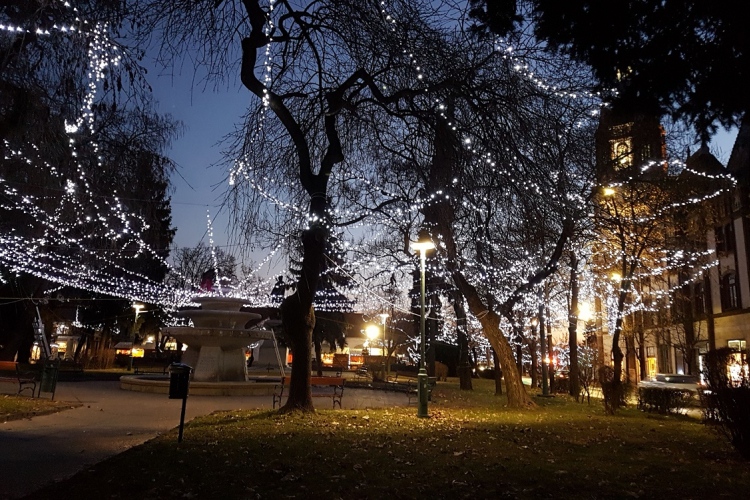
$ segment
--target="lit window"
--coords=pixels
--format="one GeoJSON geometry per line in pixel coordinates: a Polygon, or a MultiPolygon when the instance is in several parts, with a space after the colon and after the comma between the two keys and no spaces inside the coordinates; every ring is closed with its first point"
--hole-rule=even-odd
{"type": "Polygon", "coordinates": [[[722,300],[722,309],[726,311],[740,308],[739,307],[739,292],[737,280],[737,276],[734,272],[730,272],[723,277],[721,290],[722,300]]]}

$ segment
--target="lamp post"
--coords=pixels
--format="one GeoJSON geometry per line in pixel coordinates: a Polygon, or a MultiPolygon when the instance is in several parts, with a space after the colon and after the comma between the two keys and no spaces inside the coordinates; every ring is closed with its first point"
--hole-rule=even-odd
{"type": "Polygon", "coordinates": [[[131,344],[130,355],[128,360],[128,364],[127,371],[132,371],[133,367],[133,355],[135,339],[135,331],[137,324],[138,316],[140,311],[146,307],[142,304],[133,304],[132,306],[135,311],[135,317],[132,329],[131,330],[131,344]]]}
{"type": "MultiPolygon", "coordinates": [[[[542,396],[549,396],[548,369],[546,355],[546,338],[544,332],[540,331],[539,339],[540,341],[541,368],[542,384],[542,396]]],[[[536,329],[538,324],[538,320],[535,316],[531,321],[534,335],[536,335],[536,329]]]]}
{"type": "Polygon", "coordinates": [[[427,383],[428,377],[425,365],[426,354],[425,337],[425,273],[426,251],[434,248],[434,244],[428,241],[424,242],[413,243],[412,248],[420,252],[420,270],[421,284],[420,291],[421,298],[420,321],[420,366],[418,374],[418,408],[417,417],[428,417],[427,388],[427,383]]]}

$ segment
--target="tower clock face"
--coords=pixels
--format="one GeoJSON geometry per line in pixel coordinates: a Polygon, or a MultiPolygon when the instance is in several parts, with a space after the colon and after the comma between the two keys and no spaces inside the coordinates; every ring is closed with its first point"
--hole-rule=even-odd
{"type": "Polygon", "coordinates": [[[632,164],[632,149],[631,140],[628,138],[623,138],[612,141],[612,159],[614,167],[617,170],[628,167],[632,164]]]}

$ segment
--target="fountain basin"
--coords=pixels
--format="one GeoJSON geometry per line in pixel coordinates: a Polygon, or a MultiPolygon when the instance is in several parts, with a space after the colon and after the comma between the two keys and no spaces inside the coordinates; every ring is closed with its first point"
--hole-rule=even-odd
{"type": "Polygon", "coordinates": [[[261,315],[248,312],[224,310],[213,310],[197,309],[195,310],[187,310],[178,312],[176,315],[180,317],[189,317],[193,322],[196,328],[209,328],[230,329],[243,330],[248,321],[261,318],[261,315]]]}
{"type": "Polygon", "coordinates": [[[239,311],[244,304],[245,300],[232,297],[210,296],[197,296],[190,299],[194,302],[201,304],[203,310],[239,311]]]}

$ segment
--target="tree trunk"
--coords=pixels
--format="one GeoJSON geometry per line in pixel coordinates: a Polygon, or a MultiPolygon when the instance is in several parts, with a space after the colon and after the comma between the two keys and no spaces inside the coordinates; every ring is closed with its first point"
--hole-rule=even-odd
{"type": "MultiPolygon", "coordinates": [[[[283,300],[280,309],[284,331],[290,342],[293,355],[289,394],[286,404],[279,410],[282,412],[301,411],[310,412],[314,411],[310,385],[313,330],[315,325],[315,314],[312,305],[324,259],[325,240],[328,233],[324,227],[314,226],[304,232],[302,236],[303,249],[302,270],[294,293],[283,300]]],[[[323,201],[312,198],[310,213],[323,213],[323,201]]]]}
{"type": "Polygon", "coordinates": [[[614,332],[612,339],[612,350],[614,365],[612,387],[614,393],[618,395],[612,402],[614,408],[619,407],[619,395],[622,390],[622,363],[624,356],[619,344],[622,330],[622,315],[624,308],[627,290],[621,288],[618,301],[617,315],[614,332]]]}
{"type": "Polygon", "coordinates": [[[459,349],[458,372],[460,386],[460,390],[473,390],[471,366],[469,359],[469,346],[468,337],[466,331],[466,313],[463,304],[463,298],[457,290],[453,295],[453,305],[456,316],[458,344],[459,349]]]}
{"type": "Polygon", "coordinates": [[[428,300],[429,312],[426,312],[426,318],[427,322],[426,329],[426,340],[427,344],[426,349],[426,368],[429,377],[435,377],[436,349],[435,342],[437,335],[438,324],[437,309],[433,299],[428,300]]]}
{"type": "MultiPolygon", "coordinates": [[[[448,201],[443,200],[436,203],[427,204],[422,210],[425,218],[425,227],[429,227],[434,241],[441,240],[448,258],[448,267],[456,287],[466,299],[471,313],[480,321],[483,331],[499,358],[500,364],[503,368],[509,408],[527,408],[537,406],[526,393],[520,376],[513,368],[514,358],[511,346],[499,328],[501,317],[484,303],[477,290],[464,276],[458,266],[459,252],[455,241],[453,224],[456,218],[454,209],[448,201]]],[[[454,132],[450,128],[447,122],[438,118],[433,140],[434,150],[426,186],[426,192],[431,193],[451,185],[455,166],[459,163],[458,153],[462,148],[454,132]]],[[[512,307],[503,313],[511,314],[512,307]]]]}
{"type": "Polygon", "coordinates": [[[318,378],[323,376],[322,363],[321,354],[322,356],[322,348],[321,343],[319,339],[315,338],[314,341],[314,347],[316,359],[316,369],[318,378]]]}
{"type": "Polygon", "coordinates": [[[522,350],[523,346],[523,337],[520,332],[518,327],[513,327],[514,335],[516,342],[515,351],[516,349],[516,366],[520,377],[523,377],[523,354],[522,350]]]}
{"type": "Polygon", "coordinates": [[[626,343],[626,369],[627,367],[626,379],[629,383],[634,383],[638,377],[635,373],[637,370],[637,360],[635,344],[635,332],[631,330],[626,335],[625,341],[626,343]]]}
{"type": "Polygon", "coordinates": [[[578,400],[580,390],[578,370],[578,351],[577,328],[579,312],[578,296],[579,294],[579,287],[577,267],[578,267],[578,260],[576,256],[571,253],[570,260],[571,271],[570,276],[570,283],[571,299],[569,313],[569,337],[568,341],[569,347],[569,393],[578,400]]]}
{"type": "Polygon", "coordinates": [[[538,358],[536,338],[533,334],[529,339],[529,347],[531,355],[531,383],[532,387],[536,389],[538,386],[538,358]]]}
{"type": "Polygon", "coordinates": [[[495,396],[500,396],[503,394],[502,385],[502,371],[497,353],[492,349],[494,368],[495,392],[495,396]]]}
{"type": "Polygon", "coordinates": [[[638,331],[639,342],[638,351],[639,370],[640,372],[639,376],[640,380],[645,380],[647,376],[648,372],[647,367],[646,352],[645,341],[645,335],[642,325],[638,331]]]}
{"type": "Polygon", "coordinates": [[[513,351],[508,341],[500,330],[500,317],[493,311],[488,311],[484,305],[477,291],[465,278],[459,271],[453,271],[453,278],[457,287],[467,300],[470,310],[479,321],[485,334],[498,357],[505,381],[505,387],[509,408],[533,408],[537,406],[526,392],[521,378],[517,371],[508,367],[513,367],[515,363],[513,351]]]}
{"type": "Polygon", "coordinates": [[[299,410],[312,412],[314,409],[310,384],[311,372],[312,334],[315,322],[315,316],[312,306],[308,306],[306,312],[296,299],[296,293],[284,299],[281,306],[282,322],[284,330],[289,341],[293,356],[292,361],[291,375],[287,403],[279,410],[283,413],[299,410]]]}

